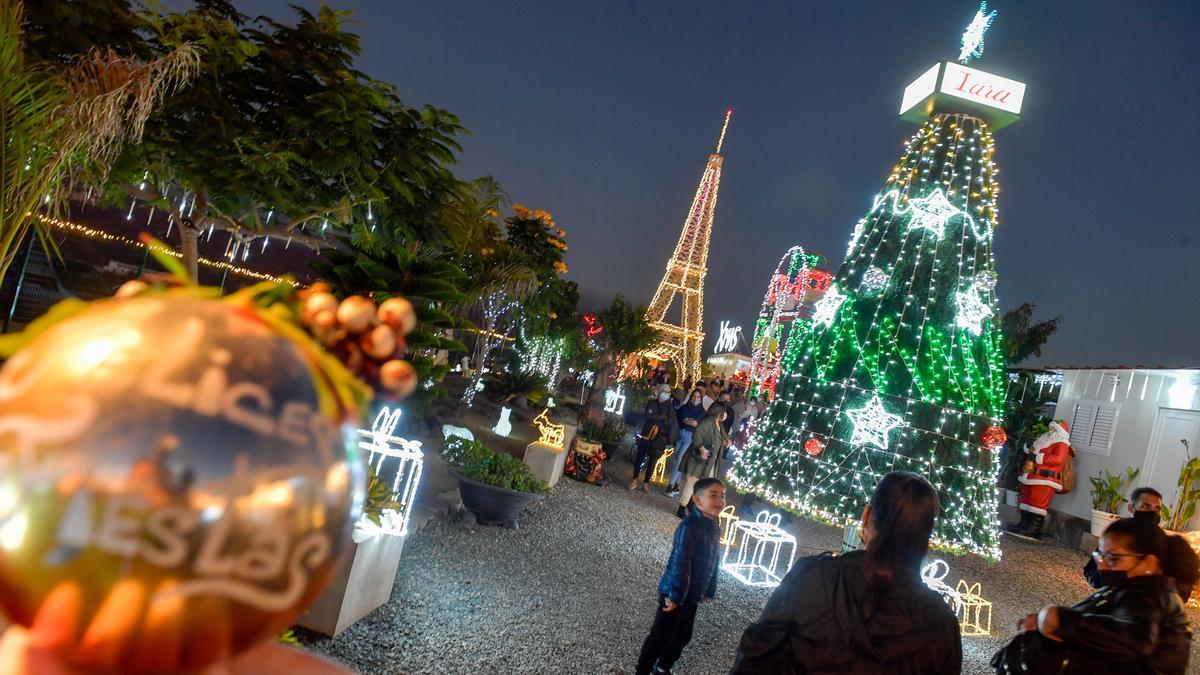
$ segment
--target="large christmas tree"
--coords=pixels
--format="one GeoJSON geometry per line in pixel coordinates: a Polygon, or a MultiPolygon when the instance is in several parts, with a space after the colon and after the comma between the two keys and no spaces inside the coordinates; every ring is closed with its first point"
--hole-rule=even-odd
{"type": "Polygon", "coordinates": [[[921,79],[930,90],[922,105],[927,120],[909,142],[866,216],[856,224],[845,258],[824,298],[815,306],[812,321],[793,336],[785,351],[775,399],[730,473],[734,483],[796,513],[840,525],[857,519],[881,477],[894,470],[910,471],[926,477],[939,491],[943,510],[934,535],[937,546],[999,557],[995,478],[1005,374],[996,297],[992,239],[997,221],[992,126],[1015,121],[1022,93],[997,88],[1009,81],[952,63],[942,63],[921,79]],[[973,76],[996,86],[974,90],[974,102],[947,90],[974,88],[973,76]],[[989,108],[1002,97],[1005,110],[989,108]]]}

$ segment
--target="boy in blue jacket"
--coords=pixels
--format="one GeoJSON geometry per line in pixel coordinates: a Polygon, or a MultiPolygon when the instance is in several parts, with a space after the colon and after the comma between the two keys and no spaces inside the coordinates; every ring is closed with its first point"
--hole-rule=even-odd
{"type": "Polygon", "coordinates": [[[635,672],[639,675],[670,673],[673,665],[691,639],[696,614],[699,604],[714,597],[719,563],[719,533],[718,517],[725,505],[725,485],[718,478],[705,478],[696,482],[687,515],[680,523],[675,533],[673,546],[659,588],[659,604],[651,630],[642,647],[635,672]]]}

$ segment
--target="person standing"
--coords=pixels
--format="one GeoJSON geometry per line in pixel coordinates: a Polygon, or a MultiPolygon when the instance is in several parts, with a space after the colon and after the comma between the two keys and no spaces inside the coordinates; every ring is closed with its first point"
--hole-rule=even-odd
{"type": "Polygon", "coordinates": [[[861,531],[866,550],[834,555],[828,553],[798,560],[771,597],[757,622],[746,628],[740,641],[731,674],[788,673],[869,673],[907,675],[956,675],[961,672],[962,648],[957,617],[938,594],[921,583],[920,571],[939,508],[937,491],[923,478],[912,473],[894,472],[883,477],[863,513],[861,531]]]}
{"type": "Polygon", "coordinates": [[[665,492],[668,496],[675,497],[680,495],[679,482],[681,475],[679,467],[691,444],[693,433],[704,415],[705,411],[702,405],[703,394],[698,387],[691,392],[687,400],[683,401],[676,410],[679,433],[674,452],[668,462],[668,485],[665,492]]]}
{"type": "Polygon", "coordinates": [[[646,403],[643,426],[638,441],[638,449],[633,469],[633,475],[627,489],[631,491],[638,487],[638,477],[644,466],[645,472],[644,481],[641,486],[643,492],[648,493],[654,467],[667,445],[673,441],[677,434],[675,411],[671,401],[669,386],[661,385],[656,388],[657,395],[646,403]]]}
{"type": "Polygon", "coordinates": [[[1097,673],[1154,673],[1158,675],[1183,675],[1187,670],[1192,635],[1188,616],[1171,578],[1164,575],[1162,564],[1165,548],[1165,535],[1159,527],[1146,520],[1129,518],[1111,523],[1101,537],[1099,549],[1094,553],[1102,579],[1102,587],[1074,607],[1047,606],[1021,620],[1017,625],[1021,632],[995,655],[991,663],[1000,672],[1043,673],[1093,675],[1097,673]]]}
{"type": "Polygon", "coordinates": [[[719,479],[708,478],[697,482],[688,513],[676,529],[672,549],[658,589],[659,601],[653,625],[641,648],[635,672],[639,675],[662,674],[670,673],[673,666],[692,637],[695,618],[699,604],[715,596],[718,573],[720,535],[718,517],[725,504],[725,487],[719,479]]]}
{"type": "Polygon", "coordinates": [[[686,507],[690,502],[694,486],[701,478],[716,477],[720,452],[731,444],[722,427],[722,423],[728,412],[722,404],[714,403],[706,412],[704,417],[694,431],[691,446],[680,466],[681,475],[683,479],[677,516],[683,519],[686,515],[686,507]]]}

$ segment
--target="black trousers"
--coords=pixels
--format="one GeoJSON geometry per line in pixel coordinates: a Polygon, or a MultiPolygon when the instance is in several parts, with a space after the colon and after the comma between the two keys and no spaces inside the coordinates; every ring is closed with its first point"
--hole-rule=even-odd
{"type": "Polygon", "coordinates": [[[659,605],[652,628],[642,647],[635,672],[639,675],[648,675],[656,663],[663,671],[671,668],[691,639],[698,603],[688,602],[678,606],[671,612],[664,611],[663,599],[660,595],[659,605]]]}
{"type": "Polygon", "coordinates": [[[654,467],[657,462],[665,450],[665,446],[661,447],[652,442],[639,441],[634,466],[634,479],[644,471],[644,481],[648,483],[650,482],[654,467]]]}

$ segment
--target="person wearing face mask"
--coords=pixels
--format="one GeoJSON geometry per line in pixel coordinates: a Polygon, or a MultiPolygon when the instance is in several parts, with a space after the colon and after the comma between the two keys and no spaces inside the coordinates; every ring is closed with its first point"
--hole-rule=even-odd
{"type": "Polygon", "coordinates": [[[1164,574],[1165,535],[1159,527],[1145,519],[1126,519],[1111,523],[1102,536],[1095,555],[1101,588],[1073,607],[1047,606],[1019,621],[1020,634],[994,656],[992,662],[998,673],[1087,673],[1153,673],[1161,675],[1182,675],[1187,669],[1191,637],[1189,620],[1172,578],[1164,574]]]}
{"type": "Polygon", "coordinates": [[[697,481],[703,478],[717,476],[718,460],[721,450],[728,447],[731,443],[721,424],[729,413],[722,403],[713,403],[708,409],[693,433],[692,442],[686,456],[681,464],[680,469],[683,479],[677,516],[681,518],[686,517],[686,509],[691,499],[693,488],[697,481]]]}
{"type": "Polygon", "coordinates": [[[668,477],[668,485],[664,493],[671,497],[678,497],[681,491],[679,485],[681,474],[679,467],[685,455],[691,444],[693,433],[706,411],[702,405],[703,393],[699,387],[691,391],[691,395],[676,408],[676,415],[679,431],[679,436],[675,446],[674,452],[668,461],[667,473],[668,477]]]}
{"type": "MultiPolygon", "coordinates": [[[[1189,543],[1178,535],[1166,534],[1164,557],[1162,563],[1166,575],[1173,578],[1181,598],[1186,602],[1190,597],[1195,584],[1200,576],[1200,561],[1189,543]]],[[[1161,493],[1151,487],[1137,487],[1131,494],[1127,507],[1133,519],[1147,522],[1156,526],[1160,524],[1163,499],[1161,493]]],[[[1097,562],[1093,554],[1084,566],[1083,573],[1085,578],[1093,588],[1099,588],[1103,585],[1097,562]]]]}
{"type": "Polygon", "coordinates": [[[669,386],[664,385],[655,388],[656,393],[654,397],[646,402],[644,423],[638,441],[638,449],[633,470],[633,476],[628,486],[629,491],[637,489],[639,481],[638,477],[644,467],[644,481],[641,486],[642,491],[648,493],[654,466],[669,443],[673,443],[678,434],[674,407],[671,401],[669,386]]]}

